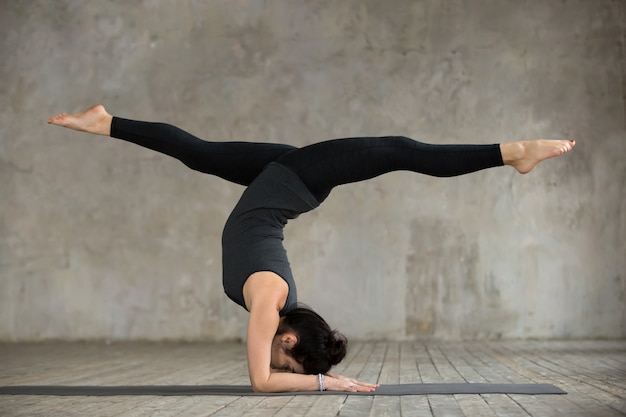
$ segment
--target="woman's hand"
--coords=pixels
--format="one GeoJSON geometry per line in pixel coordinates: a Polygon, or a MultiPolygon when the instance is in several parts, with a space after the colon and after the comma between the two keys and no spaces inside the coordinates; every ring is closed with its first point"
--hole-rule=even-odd
{"type": "Polygon", "coordinates": [[[324,376],[324,385],[326,390],[338,391],[357,392],[371,392],[375,390],[380,384],[373,384],[361,382],[355,379],[339,375],[329,373],[324,376]]]}

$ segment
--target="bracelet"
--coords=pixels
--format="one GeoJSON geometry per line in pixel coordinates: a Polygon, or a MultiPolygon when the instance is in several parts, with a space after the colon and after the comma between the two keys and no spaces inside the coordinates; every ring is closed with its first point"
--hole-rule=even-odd
{"type": "Polygon", "coordinates": [[[323,374],[319,373],[318,376],[319,391],[323,391],[325,390],[324,383],[323,374]]]}

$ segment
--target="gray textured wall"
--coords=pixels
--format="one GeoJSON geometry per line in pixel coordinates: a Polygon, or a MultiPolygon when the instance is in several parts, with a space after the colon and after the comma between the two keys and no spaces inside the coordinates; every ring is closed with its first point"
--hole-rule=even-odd
{"type": "Polygon", "coordinates": [[[81,339],[224,339],[244,336],[246,312],[222,295],[219,239],[223,223],[243,188],[189,170],[179,162],[118,140],[81,134],[46,125],[47,116],[101,102],[116,116],[171,122],[209,140],[260,140],[300,146],[336,136],[403,135],[437,143],[490,142],[539,137],[573,137],[579,141],[574,153],[544,164],[525,177],[505,167],[453,179],[438,179],[398,172],[364,183],[337,188],[322,207],[287,226],[287,244],[302,299],[350,336],[359,338],[626,337],[626,174],[624,2],[607,0],[287,1],[41,1],[1,2],[0,15],[0,340],[81,339]]]}

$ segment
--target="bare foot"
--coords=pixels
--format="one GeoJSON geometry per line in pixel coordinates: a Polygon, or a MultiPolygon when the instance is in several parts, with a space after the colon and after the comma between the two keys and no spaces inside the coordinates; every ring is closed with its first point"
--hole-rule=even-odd
{"type": "Polygon", "coordinates": [[[532,140],[528,141],[513,142],[501,144],[501,151],[504,163],[512,166],[520,173],[525,174],[529,172],[540,162],[547,159],[562,155],[572,150],[575,145],[575,140],[532,140]]]}
{"type": "Polygon", "coordinates": [[[70,114],[62,113],[48,119],[48,123],[68,128],[79,131],[109,136],[112,118],[102,105],[95,105],[82,112],[70,114]]]}

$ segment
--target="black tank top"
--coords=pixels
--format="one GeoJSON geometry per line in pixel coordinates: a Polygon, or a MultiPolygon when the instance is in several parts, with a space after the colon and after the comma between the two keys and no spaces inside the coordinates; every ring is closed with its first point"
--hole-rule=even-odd
{"type": "Polygon", "coordinates": [[[296,174],[288,168],[272,161],[247,188],[227,220],[222,234],[223,285],[226,295],[236,303],[246,308],[243,295],[243,287],[250,274],[261,271],[270,271],[275,273],[287,282],[289,291],[286,303],[280,313],[284,314],[297,305],[297,290],[285,249],[282,243],[284,238],[283,229],[289,220],[315,208],[320,204],[296,174]]]}

